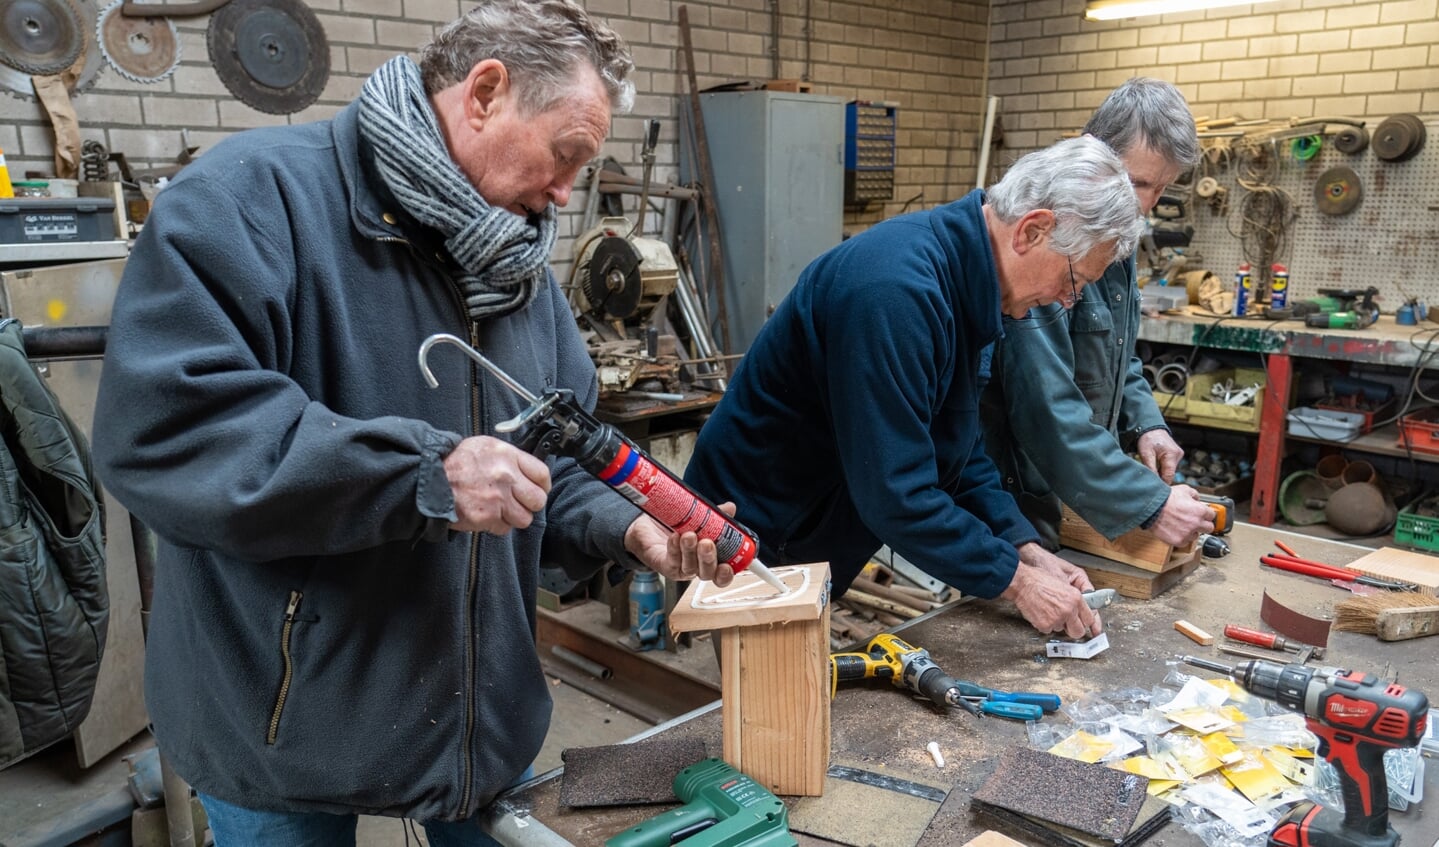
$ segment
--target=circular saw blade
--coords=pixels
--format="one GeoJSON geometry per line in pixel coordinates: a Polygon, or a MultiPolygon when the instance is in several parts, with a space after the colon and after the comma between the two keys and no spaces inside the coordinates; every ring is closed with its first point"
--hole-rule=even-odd
{"type": "Polygon", "coordinates": [[[1326,215],[1341,216],[1353,211],[1363,199],[1362,183],[1356,172],[1351,168],[1344,166],[1337,166],[1324,171],[1318,178],[1315,188],[1315,200],[1320,211],[1326,215]]]}
{"type": "MultiPolygon", "coordinates": [[[[72,95],[83,93],[92,88],[106,64],[96,40],[96,29],[99,9],[93,0],[70,0],[69,5],[80,15],[81,25],[79,29],[83,45],[77,58],[64,69],[75,75],[75,81],[70,89],[72,95]]],[[[34,101],[35,95],[30,74],[0,62],[0,89],[17,98],[34,101]]]]}
{"type": "Polygon", "coordinates": [[[68,0],[8,0],[0,11],[0,62],[26,75],[50,75],[59,73],[70,67],[80,55],[85,45],[84,27],[78,11],[68,0]]]}
{"type": "Polygon", "coordinates": [[[329,78],[330,52],[322,26],[314,13],[299,0],[232,0],[212,15],[207,34],[211,61],[227,89],[239,99],[256,110],[271,114],[290,114],[302,110],[317,100],[329,78]]]}
{"type": "Polygon", "coordinates": [[[1426,134],[1424,124],[1413,115],[1397,114],[1386,119],[1380,123],[1370,141],[1376,157],[1387,162],[1403,162],[1417,154],[1424,144],[1426,134]]]}
{"type": "Polygon", "coordinates": [[[617,236],[607,236],[601,240],[594,249],[589,260],[587,272],[583,278],[584,293],[594,314],[610,319],[624,319],[634,314],[641,298],[643,285],[639,268],[641,260],[639,252],[628,239],[617,236]]]}
{"type": "Polygon", "coordinates": [[[125,0],[115,0],[100,13],[96,38],[104,57],[122,77],[141,83],[156,83],[171,76],[179,63],[181,50],[176,26],[166,17],[127,17],[120,12],[125,0]]]}

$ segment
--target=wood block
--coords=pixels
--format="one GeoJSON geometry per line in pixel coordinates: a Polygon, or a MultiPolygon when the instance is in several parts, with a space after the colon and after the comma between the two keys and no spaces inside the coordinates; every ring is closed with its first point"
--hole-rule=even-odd
{"type": "Polygon", "coordinates": [[[764,83],[765,90],[790,92],[807,93],[812,92],[812,83],[796,79],[773,79],[764,83]]]}
{"type": "Polygon", "coordinates": [[[1360,571],[1367,575],[1414,584],[1418,592],[1432,596],[1439,596],[1439,557],[1392,547],[1383,547],[1350,563],[1347,567],[1360,571]]]}
{"type": "Polygon", "coordinates": [[[1063,545],[1148,571],[1159,573],[1178,567],[1188,559],[1194,545],[1179,551],[1144,530],[1133,530],[1111,541],[1092,527],[1068,507],[1063,506],[1060,528],[1060,540],[1063,545]]]}
{"type": "Polygon", "coordinates": [[[1174,629],[1196,643],[1205,646],[1211,646],[1214,642],[1214,636],[1185,620],[1179,620],[1174,622],[1174,629]]]}
{"type": "Polygon", "coordinates": [[[962,847],[1025,847],[1022,843],[992,830],[987,830],[978,836],[966,842],[962,847]]]}
{"type": "Polygon", "coordinates": [[[723,759],[776,794],[821,796],[830,754],[829,643],[829,567],[824,563],[771,569],[792,591],[782,595],[747,571],[737,575],[732,585],[721,590],[712,583],[694,581],[671,613],[669,622],[674,633],[713,629],[720,640],[723,744],[723,759]]]}
{"type": "Polygon", "coordinates": [[[1171,588],[1196,570],[1202,563],[1202,557],[1196,549],[1180,566],[1156,573],[1084,553],[1070,555],[1066,557],[1085,570],[1096,589],[1113,588],[1126,598],[1145,600],[1153,599],[1171,588]]]}

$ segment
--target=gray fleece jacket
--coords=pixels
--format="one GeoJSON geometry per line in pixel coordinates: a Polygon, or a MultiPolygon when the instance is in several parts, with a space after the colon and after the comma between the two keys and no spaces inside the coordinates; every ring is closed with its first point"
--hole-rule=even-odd
{"type": "Polygon", "coordinates": [[[160,748],[197,790],[249,808],[459,819],[471,815],[532,763],[546,732],[552,705],[533,641],[536,586],[541,557],[581,574],[624,555],[621,537],[638,510],[566,459],[552,464],[554,483],[547,508],[531,528],[501,536],[447,532],[455,507],[441,460],[467,434],[486,434],[521,410],[521,400],[450,346],[439,346],[429,358],[440,388],[428,389],[417,366],[417,347],[433,332],[463,336],[532,391],[568,386],[590,407],[598,394],[594,370],[554,280],[520,313],[471,326],[436,235],[409,220],[370,171],[352,104],[332,121],[246,132],[215,146],[161,193],[132,254],[116,301],[96,413],[94,453],[103,483],[160,538],[145,693],[160,748]]]}

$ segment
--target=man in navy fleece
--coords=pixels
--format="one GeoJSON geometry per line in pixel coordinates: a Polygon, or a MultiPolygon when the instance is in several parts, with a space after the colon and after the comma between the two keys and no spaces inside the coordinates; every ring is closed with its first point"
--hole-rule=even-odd
{"type": "Polygon", "coordinates": [[[1138,202],[1122,162],[1101,141],[1078,137],[1025,156],[989,192],[977,191],[947,205],[885,221],[820,256],[806,269],[744,357],[723,400],[702,429],[685,479],[713,500],[734,500],[738,518],[759,535],[763,560],[771,564],[829,561],[837,597],[845,591],[872,554],[886,543],[904,558],[968,595],[1012,600],[1035,629],[1078,637],[1103,627],[1079,593],[1092,587],[1085,573],[1043,549],[1037,533],[1005,490],[982,445],[979,406],[981,352],[1001,335],[1001,316],[1022,317],[1033,306],[1078,299],[1078,286],[1101,275],[1112,260],[1131,253],[1142,230],[1138,202]]]}

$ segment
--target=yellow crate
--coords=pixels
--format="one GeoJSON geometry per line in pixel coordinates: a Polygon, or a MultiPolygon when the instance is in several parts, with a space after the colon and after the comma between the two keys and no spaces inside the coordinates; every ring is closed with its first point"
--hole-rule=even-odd
{"type": "Polygon", "coordinates": [[[1187,398],[1185,394],[1172,394],[1156,390],[1152,390],[1153,397],[1162,415],[1169,420],[1184,421],[1187,417],[1187,398]]]}
{"type": "Polygon", "coordinates": [[[1263,369],[1243,368],[1230,368],[1190,377],[1187,384],[1187,401],[1186,410],[1191,424],[1246,432],[1257,432],[1260,427],[1265,391],[1267,384],[1267,374],[1263,369]],[[1256,394],[1252,405],[1234,406],[1215,401],[1211,396],[1212,386],[1232,380],[1237,389],[1257,383],[1261,388],[1256,394]]]}

